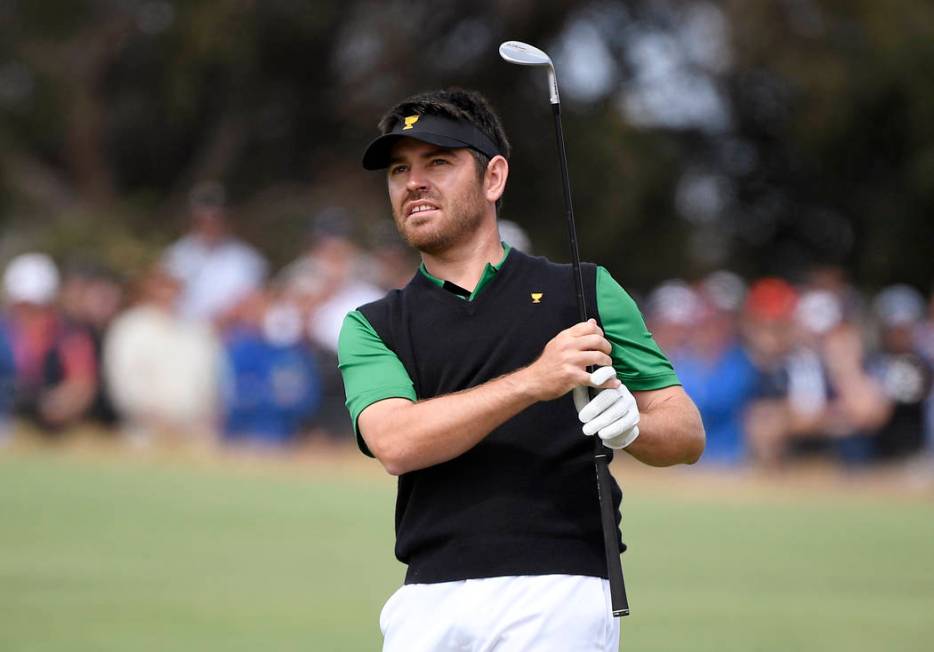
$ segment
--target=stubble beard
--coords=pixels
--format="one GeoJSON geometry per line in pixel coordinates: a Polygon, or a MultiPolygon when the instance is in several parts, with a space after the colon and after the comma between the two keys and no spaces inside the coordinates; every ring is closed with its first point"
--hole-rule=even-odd
{"type": "MultiPolygon", "coordinates": [[[[397,213],[394,217],[397,230],[411,247],[430,255],[437,255],[466,240],[476,232],[482,222],[484,213],[484,200],[479,187],[474,187],[462,196],[452,198],[442,210],[442,217],[433,224],[415,226],[410,224],[412,217],[406,218],[397,213]]],[[[422,199],[435,199],[427,193],[418,197],[422,199]]]]}

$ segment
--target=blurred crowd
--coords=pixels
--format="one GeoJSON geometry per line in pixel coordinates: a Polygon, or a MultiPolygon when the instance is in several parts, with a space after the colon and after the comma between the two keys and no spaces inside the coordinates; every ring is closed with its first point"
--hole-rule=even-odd
{"type": "Polygon", "coordinates": [[[726,465],[752,464],[772,468],[817,455],[849,468],[908,461],[923,455],[934,440],[934,400],[932,396],[932,370],[934,366],[934,296],[928,300],[914,287],[900,284],[887,287],[870,297],[857,291],[838,267],[815,267],[797,284],[781,278],[760,278],[747,285],[739,276],[726,271],[714,272],[693,285],[679,280],[668,281],[648,294],[645,307],[648,326],[673,363],[685,387],[700,409],[708,436],[704,463],[726,465]]]}
{"type": "Polygon", "coordinates": [[[137,444],[196,440],[259,448],[283,448],[314,440],[345,441],[350,433],[336,357],[338,333],[345,313],[408,281],[418,262],[390,225],[374,234],[366,251],[357,242],[354,220],[340,208],[324,209],[309,222],[303,242],[296,242],[297,259],[273,274],[264,255],[233,232],[222,186],[204,183],[191,192],[186,233],[162,252],[157,263],[136,278],[125,278],[117,271],[84,261],[58,264],[48,255],[36,252],[20,254],[7,262],[3,277],[5,301],[0,322],[0,418],[9,437],[14,419],[28,423],[48,437],[56,437],[77,426],[89,423],[137,444]]]}
{"type": "MultiPolygon", "coordinates": [[[[0,438],[12,434],[14,420],[25,421],[49,438],[88,423],[138,445],[159,441],[196,440],[256,448],[294,447],[310,441],[349,441],[350,433],[336,357],[338,332],[346,312],[408,282],[418,261],[387,221],[362,247],[352,217],[338,207],[323,210],[309,223],[305,242],[296,244],[297,259],[275,272],[262,253],[232,232],[223,187],[205,183],[191,191],[187,232],[163,251],[157,263],[134,279],[89,261],[57,263],[43,252],[22,253],[8,261],[3,272],[4,305],[0,319],[0,438]]],[[[822,266],[794,283],[780,278],[744,279],[723,270],[692,283],[672,279],[639,298],[649,326],[701,411],[707,433],[706,464],[777,466],[816,455],[850,468],[916,458],[934,442],[934,301],[908,285],[894,285],[868,297],[849,284],[841,269],[822,266]]],[[[529,238],[512,222],[501,223],[501,237],[519,249],[530,250],[529,238]]]]}

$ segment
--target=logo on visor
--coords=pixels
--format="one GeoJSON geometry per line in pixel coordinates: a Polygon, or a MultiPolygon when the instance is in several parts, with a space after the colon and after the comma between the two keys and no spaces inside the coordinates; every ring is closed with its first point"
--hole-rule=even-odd
{"type": "Polygon", "coordinates": [[[405,125],[402,130],[408,130],[412,129],[414,125],[419,119],[421,115],[415,114],[417,115],[408,116],[404,118],[405,125]]]}
{"type": "Polygon", "coordinates": [[[540,303],[543,296],[543,293],[539,292],[530,293],[530,295],[533,303],[537,304],[540,303]]]}

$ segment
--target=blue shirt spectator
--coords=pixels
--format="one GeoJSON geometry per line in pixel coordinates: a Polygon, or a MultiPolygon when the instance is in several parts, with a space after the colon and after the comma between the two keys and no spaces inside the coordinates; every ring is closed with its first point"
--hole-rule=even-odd
{"type": "Polygon", "coordinates": [[[0,437],[2,437],[5,424],[12,413],[15,393],[15,385],[16,367],[7,323],[0,319],[0,437]]]}
{"type": "Polygon", "coordinates": [[[229,443],[237,443],[279,446],[291,443],[314,415],[321,401],[321,386],[317,366],[310,350],[302,340],[292,337],[276,337],[274,310],[267,312],[264,327],[260,329],[242,324],[231,329],[224,340],[229,368],[229,380],[225,400],[224,439],[229,443]]]}
{"type": "Polygon", "coordinates": [[[744,411],[747,404],[754,396],[757,388],[757,371],[739,344],[733,344],[714,359],[705,359],[698,355],[684,352],[672,362],[685,390],[695,402],[702,416],[707,438],[706,448],[701,462],[727,465],[736,465],[742,463],[746,456],[746,446],[743,423],[744,411]]]}

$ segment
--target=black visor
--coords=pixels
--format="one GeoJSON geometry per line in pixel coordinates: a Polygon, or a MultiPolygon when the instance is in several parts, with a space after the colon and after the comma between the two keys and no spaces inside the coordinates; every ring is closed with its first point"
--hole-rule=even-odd
{"type": "Polygon", "coordinates": [[[389,132],[373,140],[366,149],[362,161],[363,168],[370,170],[377,170],[387,168],[390,162],[390,152],[393,144],[401,138],[407,137],[447,148],[470,148],[482,153],[491,158],[501,153],[494,143],[481,131],[468,123],[439,116],[415,114],[404,118],[389,132]]]}

